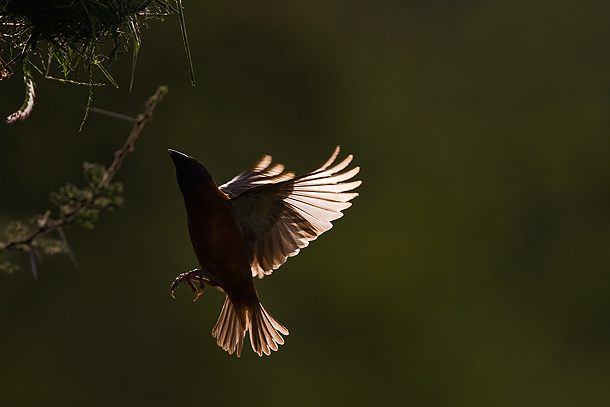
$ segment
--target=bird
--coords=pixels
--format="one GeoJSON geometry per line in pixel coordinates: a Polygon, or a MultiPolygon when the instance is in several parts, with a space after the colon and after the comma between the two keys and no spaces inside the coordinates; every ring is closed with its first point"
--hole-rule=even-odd
{"type": "Polygon", "coordinates": [[[361,168],[357,166],[346,170],[353,158],[351,154],[337,164],[340,148],[338,145],[329,159],[316,170],[299,176],[285,170],[284,164],[273,163],[271,156],[265,155],[250,168],[241,172],[228,182],[218,186],[209,171],[199,160],[173,149],[168,150],[174,165],[179,188],[183,196],[190,239],[200,267],[181,274],[171,283],[170,291],[172,298],[179,283],[188,284],[196,295],[195,300],[203,293],[206,285],[217,288],[226,294],[222,310],[212,333],[219,346],[230,354],[236,353],[240,358],[247,331],[252,349],[260,356],[269,355],[282,344],[289,331],[270,314],[259,300],[254,280],[269,275],[332,226],[331,222],[341,217],[358,193],[351,191],[361,185],[361,180],[352,180],[361,168]]]}

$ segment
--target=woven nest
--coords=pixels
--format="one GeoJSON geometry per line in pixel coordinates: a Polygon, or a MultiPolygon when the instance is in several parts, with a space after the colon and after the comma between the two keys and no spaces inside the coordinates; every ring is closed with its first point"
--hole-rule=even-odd
{"type": "Polygon", "coordinates": [[[0,0],[0,80],[13,75],[15,65],[20,65],[26,85],[26,97],[22,108],[9,118],[9,122],[26,119],[33,105],[34,90],[33,75],[34,69],[48,78],[90,86],[90,103],[92,92],[91,87],[102,84],[94,82],[94,74],[99,71],[113,86],[119,87],[108,70],[110,62],[130,46],[133,50],[133,63],[131,84],[133,84],[135,64],[140,46],[140,26],[145,19],[151,17],[162,18],[171,14],[178,14],[191,72],[191,81],[194,85],[194,77],[182,11],[182,0],[0,0]],[[53,77],[52,60],[58,65],[61,78],[53,77]]]}
{"type": "Polygon", "coordinates": [[[181,11],[181,0],[0,0],[1,55],[9,62],[2,63],[6,67],[14,64],[20,58],[24,76],[32,78],[30,66],[47,76],[49,72],[49,55],[53,55],[60,67],[65,79],[79,67],[84,67],[91,83],[93,67],[99,68],[115,87],[117,85],[105,69],[117,54],[127,49],[127,44],[133,44],[134,62],[140,46],[140,25],[147,17],[163,17],[178,12],[183,25],[183,17],[181,11]],[[172,7],[172,3],[176,5],[178,9],[172,7]],[[105,67],[100,65],[105,60],[105,67]]]}
{"type": "Polygon", "coordinates": [[[147,8],[154,0],[0,0],[0,7],[2,15],[6,16],[8,22],[11,18],[15,22],[29,27],[34,40],[38,37],[51,42],[64,43],[71,43],[96,40],[110,34],[117,34],[120,26],[128,19],[147,8]]]}

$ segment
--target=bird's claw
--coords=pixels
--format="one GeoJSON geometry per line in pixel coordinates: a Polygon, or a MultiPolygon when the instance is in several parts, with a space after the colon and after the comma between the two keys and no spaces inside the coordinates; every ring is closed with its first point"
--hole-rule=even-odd
{"type": "Polygon", "coordinates": [[[202,275],[202,270],[198,269],[195,269],[188,272],[182,273],[175,278],[170,287],[170,292],[171,296],[175,299],[174,293],[179,283],[183,283],[184,282],[188,284],[196,295],[193,301],[196,301],[204,292],[205,288],[205,284],[213,285],[210,280],[202,275]],[[195,281],[200,283],[199,287],[195,286],[195,281]]]}

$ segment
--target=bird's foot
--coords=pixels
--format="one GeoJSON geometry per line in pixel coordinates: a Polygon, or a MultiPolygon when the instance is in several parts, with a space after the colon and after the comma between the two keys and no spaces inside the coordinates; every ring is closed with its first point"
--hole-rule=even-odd
{"type": "Polygon", "coordinates": [[[215,287],[219,287],[219,284],[215,278],[204,270],[198,269],[193,269],[193,270],[179,274],[170,286],[170,293],[173,298],[175,298],[174,293],[179,283],[184,283],[188,284],[196,295],[193,301],[196,301],[204,292],[205,288],[205,284],[215,287]],[[196,286],[196,282],[199,282],[199,287],[196,286]]]}

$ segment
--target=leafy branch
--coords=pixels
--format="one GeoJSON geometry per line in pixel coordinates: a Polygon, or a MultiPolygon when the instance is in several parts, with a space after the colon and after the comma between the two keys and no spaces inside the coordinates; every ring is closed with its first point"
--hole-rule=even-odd
{"type": "MultiPolygon", "coordinates": [[[[148,100],[142,113],[135,118],[126,117],[122,115],[97,109],[93,111],[128,120],[133,122],[133,128],[121,149],[115,152],[114,159],[107,170],[103,165],[85,162],[83,166],[84,170],[84,177],[87,183],[83,188],[69,183],[60,188],[58,192],[51,192],[50,197],[52,202],[58,207],[59,212],[55,219],[51,217],[52,210],[48,210],[34,217],[30,222],[33,227],[22,222],[14,221],[9,224],[5,231],[8,240],[0,243],[0,256],[5,252],[13,250],[27,252],[30,257],[30,264],[35,278],[37,274],[35,257],[41,254],[48,255],[68,253],[76,267],[76,260],[71,250],[63,228],[75,224],[88,229],[92,229],[101,211],[114,209],[123,205],[124,198],[122,196],[123,186],[120,182],[112,182],[127,155],[134,150],[135,141],[146,124],[152,119],[154,109],[168,92],[167,87],[161,86],[148,100]],[[56,232],[58,237],[50,237],[51,232],[56,232]]],[[[10,273],[20,268],[15,264],[5,261],[0,263],[0,270],[10,273]]]]}

